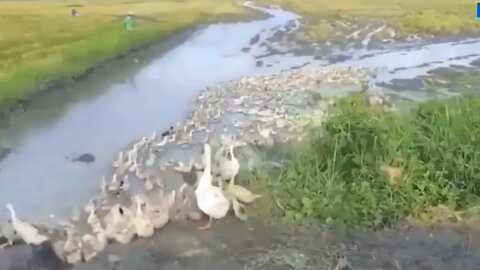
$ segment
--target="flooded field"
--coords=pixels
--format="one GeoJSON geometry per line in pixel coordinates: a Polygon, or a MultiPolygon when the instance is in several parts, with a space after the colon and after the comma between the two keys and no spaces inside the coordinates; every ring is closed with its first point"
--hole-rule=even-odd
{"type": "MultiPolygon", "coordinates": [[[[303,70],[307,74],[317,74],[318,70],[375,70],[373,78],[332,71],[327,80],[319,75],[310,77],[328,81],[317,86],[322,96],[331,97],[347,91],[359,91],[361,80],[368,80],[376,90],[395,99],[410,101],[423,101],[431,98],[452,96],[462,93],[448,87],[435,91],[427,90],[429,81],[439,82],[438,76],[448,77],[451,72],[475,74],[480,56],[480,39],[475,39],[431,44],[419,41],[402,44],[389,44],[380,49],[372,49],[366,46],[347,49],[332,48],[320,51],[295,44],[288,35],[299,27],[299,15],[277,8],[262,8],[251,6],[268,14],[268,19],[241,23],[223,23],[200,27],[193,31],[182,33],[163,44],[129,56],[77,83],[69,89],[50,93],[26,105],[27,112],[15,114],[0,130],[0,206],[11,202],[23,218],[36,222],[48,221],[51,214],[64,218],[69,217],[74,209],[84,204],[97,193],[103,176],[110,178],[113,173],[112,162],[117,159],[118,152],[130,149],[133,143],[155,131],[160,134],[190,116],[198,107],[199,94],[226,89],[220,104],[226,110],[225,117],[217,122],[215,136],[236,131],[235,125],[227,127],[228,123],[239,123],[243,121],[234,114],[243,100],[247,100],[246,110],[256,108],[255,114],[272,108],[271,115],[282,114],[281,109],[267,102],[269,96],[261,96],[249,100],[247,90],[250,76],[261,76],[294,70],[303,70]],[[353,78],[353,83],[346,82],[353,78]]],[[[221,221],[215,237],[208,233],[200,234],[188,224],[167,227],[169,232],[125,246],[113,245],[107,250],[122,257],[115,269],[158,269],[159,265],[167,269],[191,269],[193,260],[197,269],[260,269],[262,262],[250,261],[250,268],[244,268],[246,257],[260,259],[262,252],[252,255],[228,255],[240,250],[250,253],[253,244],[270,250],[291,240],[293,235],[290,231],[284,239],[274,239],[276,235],[256,230],[252,232],[243,224],[221,221]],[[166,243],[147,249],[143,248],[158,242],[166,243]],[[254,242],[254,232],[264,236],[254,242]],[[244,241],[238,241],[238,235],[244,235],[244,241]],[[234,227],[236,231],[234,238],[230,234],[234,227]]],[[[421,238],[428,233],[417,228],[411,231],[372,233],[347,237],[341,246],[337,238],[332,245],[340,245],[342,250],[358,255],[357,262],[367,267],[366,257],[385,261],[385,269],[423,269],[421,259],[426,256],[433,256],[429,265],[438,265],[437,269],[476,269],[479,259],[470,253],[471,246],[459,248],[468,237],[449,228],[439,229],[448,239],[421,238]],[[402,246],[408,237],[416,238],[413,251],[403,248],[394,256],[381,248],[381,244],[367,244],[364,238],[371,235],[381,243],[383,238],[394,237],[402,246]],[[469,259],[462,262],[451,259],[464,249],[469,259]],[[359,241],[368,246],[363,249],[354,241],[359,241]],[[453,254],[450,259],[436,253],[453,254]],[[403,261],[400,268],[394,260],[403,261]]],[[[286,250],[280,251],[263,264],[271,266],[263,269],[326,269],[314,265],[331,266],[320,257],[314,257],[324,251],[311,249],[304,259],[286,258],[279,255],[293,251],[306,252],[300,248],[308,239],[303,238],[286,250]]],[[[175,146],[167,148],[169,155],[164,159],[186,160],[200,157],[200,143],[206,134],[196,135],[193,140],[198,144],[185,149],[175,146]]],[[[91,263],[77,265],[73,269],[111,269],[111,259],[106,255],[91,263]]],[[[270,90],[288,86],[301,89],[302,77],[296,84],[273,77],[270,90]]],[[[0,211],[0,221],[8,217],[8,211],[0,211]]],[[[470,80],[468,89],[476,89],[475,81],[470,80]]],[[[322,254],[327,259],[333,254],[322,254]]]]}

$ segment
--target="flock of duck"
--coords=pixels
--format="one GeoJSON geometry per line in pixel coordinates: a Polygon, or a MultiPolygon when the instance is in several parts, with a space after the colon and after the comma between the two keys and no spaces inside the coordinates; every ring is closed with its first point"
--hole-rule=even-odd
{"type": "Polygon", "coordinates": [[[33,225],[19,219],[12,205],[7,205],[11,218],[0,230],[0,239],[4,238],[6,247],[19,240],[32,245],[48,245],[60,260],[70,264],[91,260],[107,247],[108,242],[129,243],[137,237],[148,238],[168,223],[180,220],[200,220],[204,214],[208,217],[208,223],[198,228],[203,230],[211,228],[212,220],[224,218],[230,210],[241,220],[247,220],[246,205],[261,197],[234,182],[244,164],[250,169],[259,163],[257,153],[263,147],[302,138],[305,129],[315,124],[317,119],[323,120],[327,114],[326,109],[317,102],[311,102],[313,94],[320,94],[321,82],[334,83],[355,83],[359,85],[374,73],[370,70],[357,68],[331,69],[291,71],[271,76],[242,78],[202,92],[186,121],[176,124],[160,134],[154,133],[134,143],[130,149],[119,153],[118,157],[112,164],[113,170],[111,178],[103,177],[100,186],[100,191],[81,211],[77,210],[68,221],[52,218],[55,224],[33,225]],[[173,152],[183,149],[189,151],[190,159],[181,161],[170,157],[173,152]],[[183,176],[183,182],[168,183],[171,173],[183,176]],[[195,152],[200,154],[200,160],[190,156],[195,152]],[[129,181],[135,177],[139,181],[129,181]]]}

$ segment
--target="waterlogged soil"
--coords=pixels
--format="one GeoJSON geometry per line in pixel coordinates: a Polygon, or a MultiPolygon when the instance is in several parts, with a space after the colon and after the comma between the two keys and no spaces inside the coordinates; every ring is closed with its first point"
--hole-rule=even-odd
{"type": "Polygon", "coordinates": [[[14,260],[14,267],[7,266],[3,256],[9,252],[26,252],[19,248],[0,251],[0,270],[14,270],[67,269],[78,270],[105,269],[126,270],[137,269],[148,270],[152,269],[173,270],[193,269],[202,270],[212,270],[295,269],[330,269],[337,264],[339,257],[343,256],[354,269],[375,269],[396,270],[401,269],[426,270],[480,269],[479,243],[480,237],[478,225],[458,225],[404,226],[394,229],[384,229],[376,231],[347,231],[312,228],[281,229],[241,223],[233,218],[215,222],[211,231],[198,231],[195,227],[203,224],[197,223],[181,223],[171,224],[156,233],[153,238],[137,240],[127,245],[112,244],[99,256],[92,261],[68,267],[42,268],[38,265],[26,265],[27,260],[14,260]]]}
{"type": "MultiPolygon", "coordinates": [[[[319,229],[278,229],[274,232],[269,228],[263,228],[258,226],[254,229],[247,225],[231,220],[216,225],[211,232],[198,232],[193,225],[187,224],[181,225],[175,224],[158,233],[152,240],[140,241],[127,246],[112,247],[112,254],[119,256],[120,260],[114,269],[120,270],[141,269],[163,269],[167,270],[198,269],[222,270],[227,269],[235,270],[256,269],[331,269],[337,262],[338,256],[346,256],[349,263],[356,269],[433,269],[480,269],[479,243],[478,228],[459,226],[438,225],[425,227],[418,226],[374,231],[360,231],[344,232],[319,229]],[[182,233],[170,233],[174,231],[182,233]]],[[[109,266],[108,256],[102,256],[98,260],[74,267],[74,269],[91,269],[109,266]]]]}

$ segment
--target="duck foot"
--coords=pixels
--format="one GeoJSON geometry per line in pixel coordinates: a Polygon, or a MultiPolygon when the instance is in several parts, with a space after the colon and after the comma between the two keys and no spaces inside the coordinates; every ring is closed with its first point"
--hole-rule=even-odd
{"type": "Polygon", "coordinates": [[[209,221],[206,225],[198,227],[198,230],[207,230],[211,228],[212,220],[211,216],[210,218],[209,216],[209,221]]]}

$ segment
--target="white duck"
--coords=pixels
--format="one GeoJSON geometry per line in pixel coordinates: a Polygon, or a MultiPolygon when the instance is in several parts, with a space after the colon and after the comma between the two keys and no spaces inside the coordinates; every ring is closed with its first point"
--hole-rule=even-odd
{"type": "Polygon", "coordinates": [[[220,174],[221,180],[226,180],[235,181],[233,180],[238,173],[240,168],[240,166],[239,162],[234,155],[234,145],[230,143],[229,147],[229,151],[226,156],[226,159],[220,167],[220,174]]]}
{"type": "Polygon", "coordinates": [[[260,128],[259,124],[257,127],[259,133],[264,139],[268,139],[269,138],[271,134],[275,134],[277,133],[273,130],[269,128],[260,128]]]}
{"type": "Polygon", "coordinates": [[[198,228],[200,229],[208,229],[211,227],[212,219],[220,219],[224,217],[227,213],[230,207],[230,202],[225,196],[222,189],[218,187],[212,186],[211,163],[211,148],[209,144],[204,144],[204,152],[205,168],[203,173],[199,180],[198,186],[195,190],[195,194],[197,201],[197,203],[201,211],[209,216],[209,222],[204,226],[198,228]]]}
{"type": "Polygon", "coordinates": [[[152,236],[154,233],[154,228],[152,223],[147,217],[144,212],[144,209],[148,207],[147,206],[146,202],[138,195],[137,195],[133,197],[133,201],[134,199],[137,207],[135,215],[132,220],[136,233],[139,237],[147,238],[152,236]]]}
{"type": "MultiPolygon", "coordinates": [[[[107,190],[113,192],[118,191],[120,188],[120,181],[118,180],[118,176],[115,172],[112,177],[111,183],[107,186],[107,190]]],[[[103,182],[103,179],[102,180],[103,182]]]]}
{"type": "Polygon", "coordinates": [[[90,209],[90,213],[87,219],[87,223],[91,226],[93,232],[95,233],[99,233],[104,231],[100,219],[97,217],[95,208],[93,205],[90,209]]]}
{"type": "Polygon", "coordinates": [[[118,204],[117,204],[111,208],[110,212],[104,219],[104,223],[107,224],[105,232],[107,237],[115,239],[118,243],[126,244],[132,241],[135,235],[135,231],[134,227],[132,223],[132,214],[129,209],[118,204]]]}
{"type": "Polygon", "coordinates": [[[150,220],[152,224],[155,229],[159,229],[163,227],[168,223],[170,218],[169,214],[169,210],[172,204],[171,196],[175,194],[173,192],[168,195],[166,195],[162,189],[159,192],[150,197],[146,200],[147,204],[145,211],[146,216],[150,220]]]}
{"type": "Polygon", "coordinates": [[[124,152],[120,151],[122,152],[119,152],[118,159],[112,163],[112,167],[117,168],[123,164],[124,164],[125,160],[124,159],[124,152]]]}
{"type": "Polygon", "coordinates": [[[44,242],[50,240],[47,236],[40,234],[37,229],[28,223],[20,220],[17,216],[16,213],[11,204],[7,204],[6,207],[10,211],[11,219],[12,224],[13,228],[17,234],[24,242],[28,244],[39,245],[44,242]]]}
{"type": "Polygon", "coordinates": [[[12,225],[11,220],[9,220],[9,221],[2,225],[0,225],[0,236],[1,236],[5,237],[7,241],[4,244],[0,245],[0,249],[4,248],[4,247],[13,245],[14,241],[19,238],[18,237],[15,233],[15,231],[12,225]]]}
{"type": "Polygon", "coordinates": [[[88,261],[94,258],[98,253],[99,252],[103,251],[106,247],[108,242],[106,235],[102,232],[98,232],[95,236],[88,234],[82,236],[83,248],[83,253],[85,261],[88,261]]]}
{"type": "Polygon", "coordinates": [[[81,240],[77,235],[74,228],[73,227],[69,227],[66,229],[67,237],[64,244],[63,250],[66,261],[71,264],[75,264],[81,261],[82,259],[82,254],[83,244],[81,240]]]}

